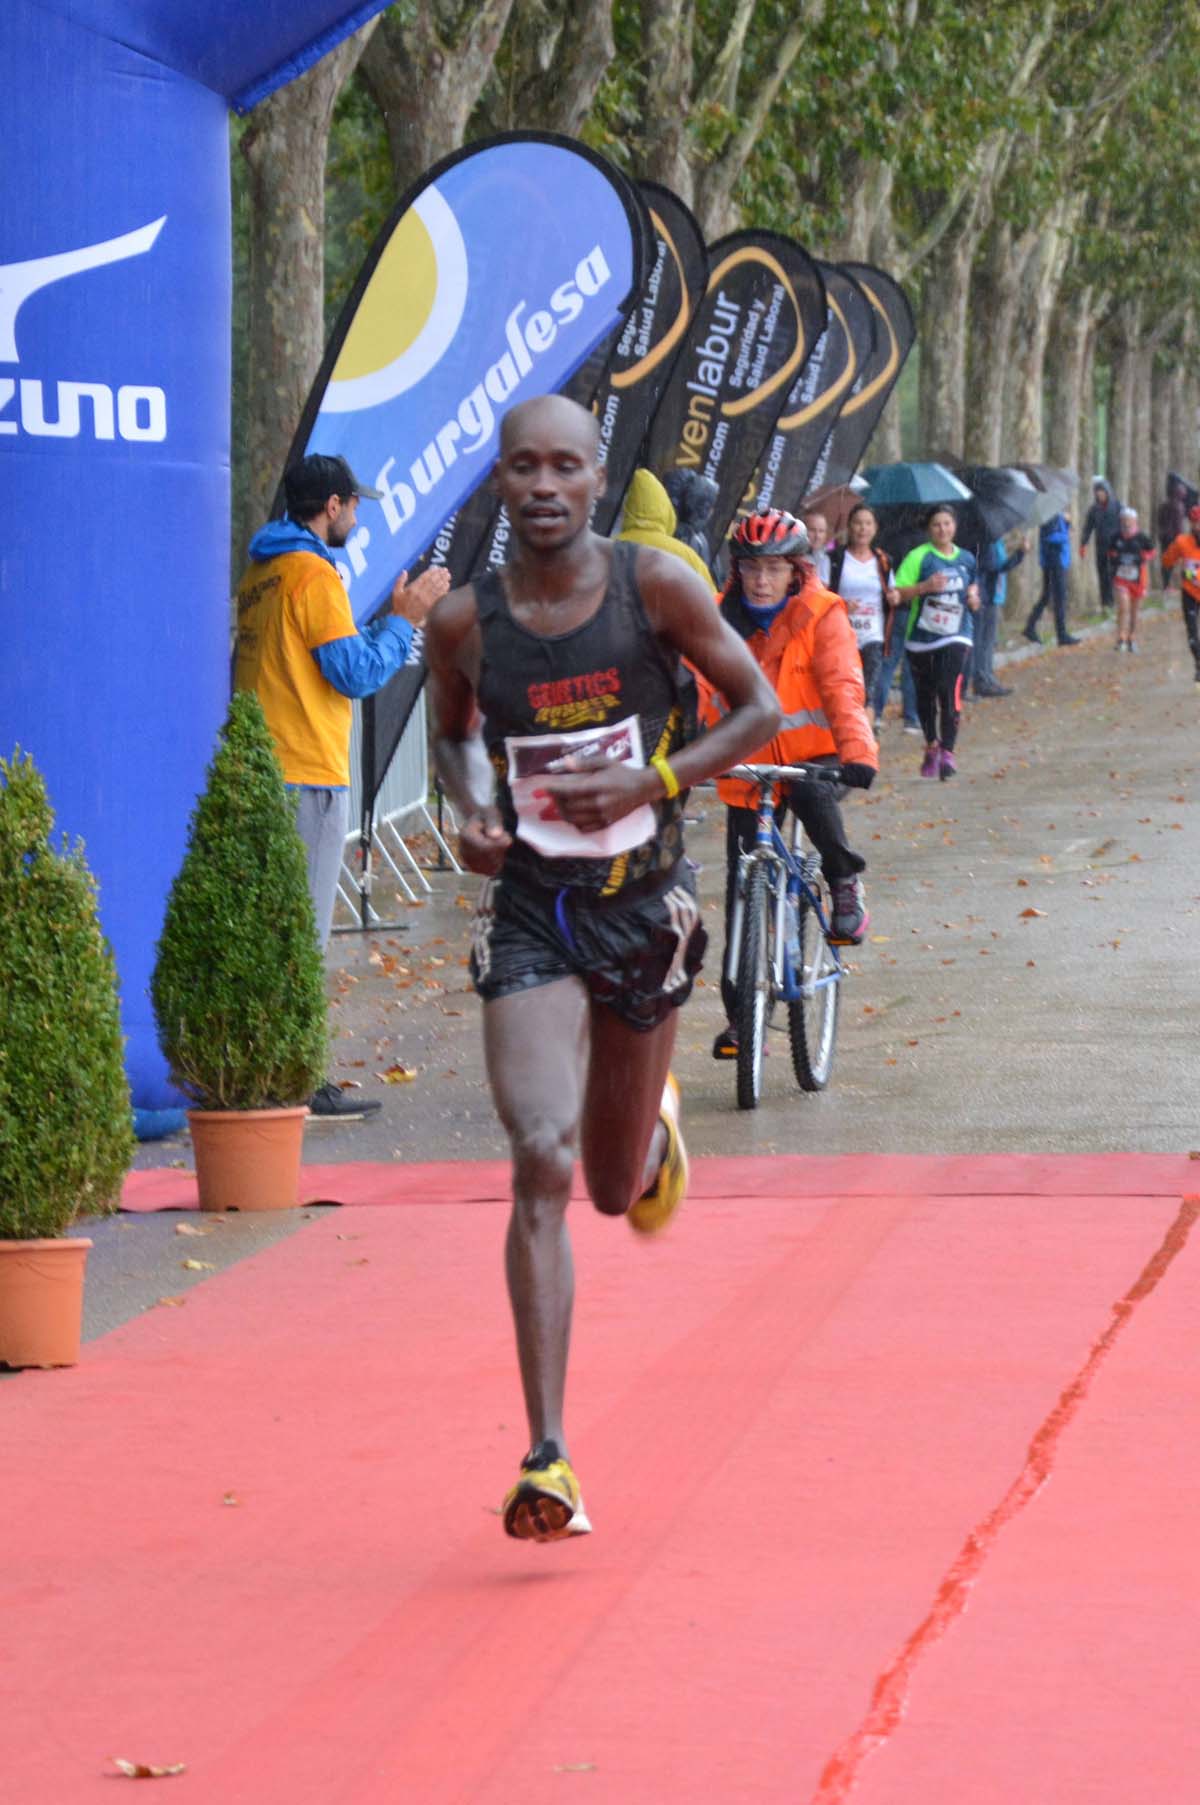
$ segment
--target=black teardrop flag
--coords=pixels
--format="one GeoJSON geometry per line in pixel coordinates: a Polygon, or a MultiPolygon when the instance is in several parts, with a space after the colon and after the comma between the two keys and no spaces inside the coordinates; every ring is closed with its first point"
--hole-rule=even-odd
{"type": "Polygon", "coordinates": [[[876,342],[874,353],[862,369],[825,442],[806,486],[808,491],[848,482],[858,467],[915,339],[913,313],[903,291],[895,280],[873,266],[851,263],[840,266],[854,279],[865,294],[875,316],[876,342]]]}
{"type": "Polygon", "coordinates": [[[607,536],[616,521],[648,427],[682,351],[690,322],[705,288],[708,264],[703,237],[692,213],[669,189],[647,180],[636,185],[648,210],[655,246],[640,294],[635,298],[614,356],[597,393],[595,404],[600,425],[602,454],[607,472],[606,491],[598,503],[593,520],[595,530],[607,536]]]}
{"type": "Polygon", "coordinates": [[[801,246],[780,234],[748,230],[724,237],[709,249],[710,273],[706,290],[650,429],[642,461],[660,476],[675,467],[692,468],[716,481],[719,490],[708,528],[714,545],[724,536],[779,417],[826,324],[825,286],[816,263],[801,246]]]}
{"type": "Polygon", "coordinates": [[[858,283],[842,267],[822,262],[818,265],[826,288],[827,322],[803,371],[795,383],[737,511],[740,518],[760,508],[779,507],[796,513],[810,487],[809,478],[838,414],[853,392],[853,385],[873,353],[876,337],[873,308],[858,283]]]}

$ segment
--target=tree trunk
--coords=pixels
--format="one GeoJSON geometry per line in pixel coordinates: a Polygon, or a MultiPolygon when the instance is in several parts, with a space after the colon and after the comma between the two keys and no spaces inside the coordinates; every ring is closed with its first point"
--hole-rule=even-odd
{"type": "MultiPolygon", "coordinates": [[[[1152,500],[1155,511],[1166,492],[1165,485],[1168,472],[1172,467],[1170,367],[1157,356],[1154,361],[1151,379],[1151,474],[1152,500]]],[[[1154,533],[1153,520],[1147,523],[1146,530],[1154,533]]]]}
{"type": "Polygon", "coordinates": [[[694,168],[687,139],[687,124],[692,105],[694,0],[642,0],[641,12],[643,53],[642,61],[646,74],[640,138],[642,174],[671,188],[690,206],[695,200],[694,168]]]}
{"type": "Polygon", "coordinates": [[[1055,305],[1069,257],[1071,234],[1079,211],[1077,202],[1059,202],[1052,210],[1033,243],[1024,266],[1012,348],[1011,419],[1005,436],[1017,461],[1042,462],[1044,449],[1044,387],[1046,352],[1055,305]]]}
{"type": "Polygon", "coordinates": [[[494,114],[495,129],[514,129],[531,124],[577,138],[594,104],[596,93],[615,55],[612,0],[596,0],[583,6],[562,0],[551,21],[543,4],[522,9],[516,1],[506,49],[516,65],[510,91],[494,114]]]}
{"type": "Polygon", "coordinates": [[[1029,248],[1024,239],[1015,245],[1010,222],[997,220],[988,234],[983,255],[973,275],[969,327],[965,446],[969,462],[993,466],[1012,453],[1005,431],[1005,373],[1009,366],[1022,277],[1029,248]]]}
{"type": "Polygon", "coordinates": [[[470,116],[488,79],[512,9],[513,0],[481,0],[460,40],[456,42],[448,5],[424,4],[415,8],[407,24],[391,11],[384,14],[362,60],[362,73],[385,121],[398,195],[406,192],[433,164],[463,144],[470,116]]]}
{"type": "Polygon", "coordinates": [[[1141,302],[1137,300],[1123,303],[1117,313],[1112,354],[1113,382],[1109,427],[1108,476],[1119,499],[1123,502],[1128,498],[1133,472],[1133,441],[1137,408],[1138,348],[1141,302]]]}
{"type": "Polygon", "coordinates": [[[325,167],[328,136],[335,102],[376,28],[373,21],[337,47],[303,76],[269,97],[254,110],[239,145],[249,174],[248,357],[244,467],[234,498],[234,566],[240,567],[249,535],[265,520],[281,477],[283,464],[323,351],[325,167]]]}
{"type": "Polygon", "coordinates": [[[919,341],[921,352],[919,398],[920,437],[923,454],[932,458],[944,453],[960,458],[963,454],[965,430],[965,367],[971,270],[977,235],[969,226],[944,239],[936,264],[926,269],[922,286],[919,341]]]}
{"type": "Polygon", "coordinates": [[[1086,288],[1058,301],[1051,322],[1047,353],[1047,412],[1045,436],[1046,462],[1080,472],[1086,460],[1082,456],[1084,415],[1091,405],[1084,388],[1092,330],[1092,290],[1086,288]]]}
{"type": "Polygon", "coordinates": [[[1152,527],[1152,497],[1154,490],[1152,446],[1152,398],[1154,353],[1152,347],[1143,342],[1136,347],[1134,361],[1134,403],[1132,420],[1130,485],[1126,501],[1138,510],[1141,530],[1152,527]]]}
{"type": "MultiPolygon", "coordinates": [[[[1085,456],[1084,441],[1091,436],[1091,347],[1093,335],[1092,289],[1083,289],[1064,299],[1061,294],[1052,316],[1046,356],[1047,388],[1047,409],[1045,425],[1045,461],[1054,466],[1080,472],[1086,466],[1090,475],[1090,449],[1085,456]]],[[[1078,563],[1073,564],[1068,577],[1068,599],[1076,606],[1081,605],[1083,590],[1078,563]]],[[[1077,538],[1082,518],[1075,507],[1071,513],[1077,538]]]]}
{"type": "MultiPolygon", "coordinates": [[[[1079,478],[1076,503],[1072,517],[1075,539],[1078,543],[1087,509],[1091,502],[1091,479],[1097,468],[1097,378],[1096,359],[1097,333],[1094,311],[1081,353],[1081,411],[1079,425],[1079,455],[1077,467],[1079,478]]],[[[1075,557],[1068,578],[1069,602],[1074,609],[1082,609],[1094,586],[1080,559],[1075,557]]]]}

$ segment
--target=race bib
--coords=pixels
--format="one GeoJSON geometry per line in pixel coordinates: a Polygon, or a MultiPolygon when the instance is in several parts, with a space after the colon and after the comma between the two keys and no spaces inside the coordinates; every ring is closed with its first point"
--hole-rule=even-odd
{"type": "Polygon", "coordinates": [[[536,795],[547,776],[570,772],[577,763],[601,758],[645,768],[639,718],[635,715],[614,724],[569,733],[505,737],[508,782],[517,816],[516,837],[547,858],[613,858],[653,839],[657,824],[653,808],[644,804],[607,828],[586,834],[560,817],[550,797],[536,795]]]}
{"type": "Polygon", "coordinates": [[[964,607],[961,600],[943,595],[926,598],[922,607],[918,623],[921,629],[941,637],[952,636],[959,632],[964,607]]]}
{"type": "Polygon", "coordinates": [[[849,607],[849,618],[858,643],[861,646],[883,638],[882,614],[880,608],[869,604],[861,608],[853,606],[849,607]]]}
{"type": "Polygon", "coordinates": [[[1127,560],[1119,560],[1116,573],[1118,580],[1131,584],[1136,584],[1140,577],[1140,563],[1127,560]]]}

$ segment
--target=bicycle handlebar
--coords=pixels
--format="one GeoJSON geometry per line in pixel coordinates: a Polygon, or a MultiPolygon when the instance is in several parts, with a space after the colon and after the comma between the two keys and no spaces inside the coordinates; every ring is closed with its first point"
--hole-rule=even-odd
{"type": "Polygon", "coordinates": [[[756,782],[764,789],[780,781],[816,780],[835,784],[843,782],[841,765],[795,765],[739,764],[729,769],[724,776],[756,782]]]}

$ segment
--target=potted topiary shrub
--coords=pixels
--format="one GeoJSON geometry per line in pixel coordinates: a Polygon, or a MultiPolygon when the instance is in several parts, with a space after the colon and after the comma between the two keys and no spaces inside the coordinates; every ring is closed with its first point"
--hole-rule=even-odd
{"type": "Polygon", "coordinates": [[[196,1105],[189,1113],[202,1210],[289,1208],[297,1203],[302,1136],[308,1100],[324,1077],[328,1035],[324,969],[306,875],[306,854],[294,824],[294,811],[257,696],[247,692],[235,695],[190,826],[185,856],[170,893],[151,986],[159,1040],[174,1080],[196,1105]]]}
{"type": "Polygon", "coordinates": [[[73,1365],[79,1354],[84,1274],[90,1239],[66,1234],[76,1219],[113,1209],[134,1148],[113,957],[98,924],[95,884],[79,846],[55,848],[50,839],[54,819],[44,782],[32,759],[16,751],[11,761],[0,760],[0,1364],[16,1367],[73,1365]]]}

